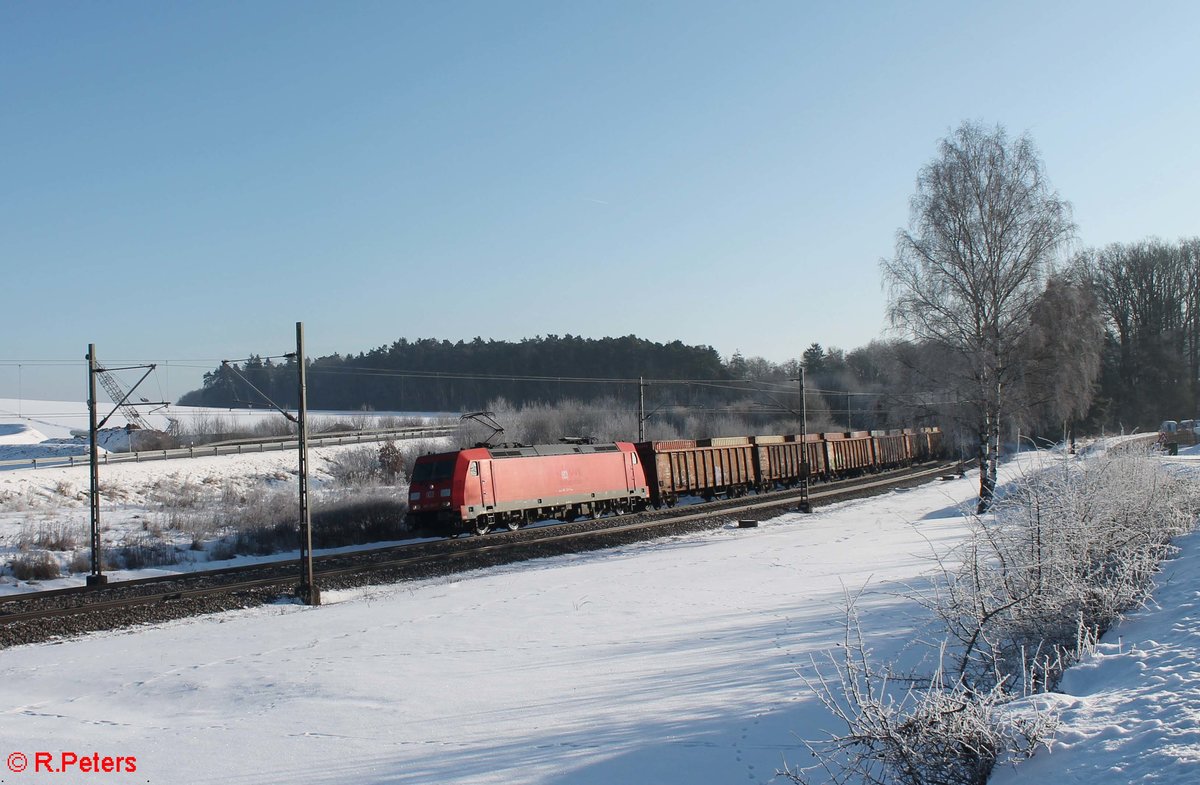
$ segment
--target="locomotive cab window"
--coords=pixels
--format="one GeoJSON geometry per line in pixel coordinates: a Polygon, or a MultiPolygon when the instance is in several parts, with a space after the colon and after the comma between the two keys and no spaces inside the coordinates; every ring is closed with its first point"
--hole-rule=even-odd
{"type": "Polygon", "coordinates": [[[414,467],[412,481],[416,483],[437,482],[448,480],[453,477],[454,463],[454,457],[445,460],[420,462],[414,467]]]}
{"type": "Polygon", "coordinates": [[[477,461],[471,461],[469,468],[469,472],[471,476],[479,476],[479,467],[477,461]]]}
{"type": "Polygon", "coordinates": [[[636,453],[631,453],[631,463],[635,466],[638,462],[638,457],[636,453]]]}

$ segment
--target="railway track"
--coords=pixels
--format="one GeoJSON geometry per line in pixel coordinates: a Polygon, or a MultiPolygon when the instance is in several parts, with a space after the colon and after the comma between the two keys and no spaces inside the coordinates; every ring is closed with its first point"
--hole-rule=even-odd
{"type": "MultiPolygon", "coordinates": [[[[423,541],[315,558],[314,571],[319,586],[325,590],[426,578],[553,555],[598,549],[687,531],[724,526],[734,519],[767,518],[798,505],[800,492],[792,490],[644,512],[638,514],[528,528],[465,538],[423,541]]],[[[290,559],[262,564],[109,583],[100,587],[76,587],[0,597],[0,648],[92,631],[117,628],[275,602],[290,596],[298,581],[297,561],[290,559]]],[[[963,470],[958,463],[939,463],[819,486],[808,495],[813,505],[866,496],[963,470]]]]}

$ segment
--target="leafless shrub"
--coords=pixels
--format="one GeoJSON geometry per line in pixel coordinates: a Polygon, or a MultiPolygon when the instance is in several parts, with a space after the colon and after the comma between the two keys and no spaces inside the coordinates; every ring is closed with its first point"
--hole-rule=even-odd
{"type": "Polygon", "coordinates": [[[234,555],[267,555],[298,548],[298,524],[294,521],[252,526],[238,530],[230,546],[234,555]]]}
{"type": "Polygon", "coordinates": [[[221,534],[223,530],[218,515],[214,510],[205,508],[193,510],[168,510],[155,519],[152,529],[147,527],[146,532],[154,531],[161,535],[166,532],[179,532],[189,536],[195,549],[197,543],[202,543],[221,534]]]}
{"type": "Polygon", "coordinates": [[[376,416],[368,409],[357,413],[341,416],[329,416],[312,418],[309,426],[314,433],[343,433],[363,431],[379,427],[376,416]]]}
{"type": "MultiPolygon", "coordinates": [[[[167,525],[170,530],[187,533],[191,539],[189,548],[194,551],[208,551],[211,559],[231,558],[235,555],[265,555],[297,549],[298,545],[298,502],[292,490],[282,488],[262,494],[243,494],[227,488],[228,503],[212,509],[170,513],[167,525]]],[[[403,489],[398,490],[381,486],[357,486],[352,489],[344,489],[331,499],[327,493],[312,496],[313,543],[315,547],[333,547],[400,538],[408,534],[405,522],[407,507],[403,489]]],[[[378,472],[378,459],[373,449],[363,448],[375,463],[378,472]]]]}
{"type": "Polygon", "coordinates": [[[409,416],[401,416],[389,415],[376,418],[375,427],[379,429],[394,429],[427,425],[427,421],[423,417],[409,416]]]}
{"type": "Polygon", "coordinates": [[[12,575],[20,580],[45,580],[59,577],[61,573],[59,564],[56,558],[47,551],[30,551],[19,553],[9,563],[8,568],[12,575]]]}
{"type": "Polygon", "coordinates": [[[250,427],[243,430],[244,435],[248,437],[269,438],[284,438],[292,436],[296,433],[296,426],[290,421],[280,416],[255,419],[250,427]]]}
{"type": "MultiPolygon", "coordinates": [[[[161,528],[186,534],[190,539],[189,549],[196,551],[206,550],[212,542],[226,542],[229,547],[244,553],[265,554],[275,552],[273,542],[281,542],[286,538],[272,533],[277,527],[294,527],[298,517],[298,501],[292,489],[283,487],[248,493],[233,482],[225,482],[211,506],[184,510],[167,510],[161,528]]],[[[287,548],[295,547],[295,536],[288,540],[287,548]]]]}
{"type": "Polygon", "coordinates": [[[203,485],[188,478],[182,478],[174,474],[156,480],[146,493],[146,500],[162,510],[186,510],[200,507],[208,494],[205,490],[203,485]]]}
{"type": "Polygon", "coordinates": [[[224,507],[237,507],[247,504],[247,495],[245,489],[236,483],[227,480],[221,485],[219,500],[220,505],[224,507]]]}
{"type": "Polygon", "coordinates": [[[179,554],[172,544],[153,537],[142,537],[131,542],[127,542],[109,550],[109,557],[116,563],[126,569],[142,569],[148,567],[176,564],[181,560],[179,554]]]}
{"type": "Polygon", "coordinates": [[[271,525],[281,522],[298,520],[298,499],[294,489],[290,487],[280,487],[256,494],[248,499],[248,503],[234,508],[221,510],[221,515],[217,520],[224,528],[231,529],[250,521],[271,525]]]}
{"type": "Polygon", "coordinates": [[[824,669],[813,660],[813,677],[803,677],[808,687],[846,729],[823,740],[805,740],[805,745],[818,763],[806,768],[785,767],[779,774],[800,785],[820,781],[839,784],[866,783],[877,785],[983,785],[1001,754],[1013,760],[1025,759],[1051,738],[1058,718],[1042,710],[1017,714],[1002,708],[1011,699],[998,683],[984,693],[970,689],[960,680],[948,677],[940,666],[930,678],[893,681],[884,670],[871,664],[853,601],[848,603],[845,639],[838,655],[832,655],[824,669]]]}
{"type": "Polygon", "coordinates": [[[201,445],[232,438],[238,435],[239,429],[234,423],[233,419],[219,415],[200,414],[186,420],[182,426],[179,437],[180,444],[201,445]]]}
{"type": "Polygon", "coordinates": [[[337,484],[344,487],[360,487],[379,484],[382,474],[378,448],[368,445],[338,452],[329,462],[329,472],[337,484]]]}
{"type": "Polygon", "coordinates": [[[264,555],[295,548],[298,542],[296,533],[299,519],[298,500],[292,488],[276,488],[266,492],[249,495],[243,502],[220,508],[209,519],[208,525],[213,532],[232,532],[230,543],[234,553],[246,555],[264,555]]]}
{"type": "Polygon", "coordinates": [[[398,539],[409,534],[406,523],[407,501],[388,495],[369,496],[371,497],[344,498],[323,504],[312,513],[313,547],[335,547],[398,539]]]}
{"type": "Polygon", "coordinates": [[[1159,464],[1143,456],[1123,455],[1086,461],[1069,461],[1022,479],[997,502],[991,514],[971,518],[972,534],[960,549],[941,562],[941,579],[925,602],[938,616],[957,645],[954,672],[971,686],[982,689],[1001,682],[1016,692],[1052,689],[1063,669],[1077,659],[1080,641],[1096,638],[1126,611],[1143,603],[1157,565],[1172,552],[1171,539],[1191,529],[1200,503],[1192,483],[1172,476],[1159,464]]]}
{"type": "Polygon", "coordinates": [[[67,568],[71,574],[90,571],[91,565],[90,553],[84,551],[76,551],[72,557],[67,568]]]}
{"type": "Polygon", "coordinates": [[[0,510],[24,512],[42,505],[36,490],[28,486],[15,491],[0,491],[0,510]]]}
{"type": "Polygon", "coordinates": [[[378,449],[378,461],[382,480],[385,484],[394,485],[403,480],[406,474],[407,462],[404,454],[397,446],[394,440],[388,440],[378,449]]]}
{"type": "Polygon", "coordinates": [[[55,485],[55,493],[65,498],[72,499],[78,499],[83,496],[73,483],[65,479],[61,479],[55,485]]]}
{"type": "Polygon", "coordinates": [[[27,551],[37,549],[51,551],[69,551],[77,547],[79,534],[74,528],[64,523],[50,523],[44,522],[35,527],[24,525],[16,540],[17,547],[23,551],[27,551]]]}
{"type": "Polygon", "coordinates": [[[212,544],[208,551],[209,559],[214,561],[232,559],[237,555],[237,547],[236,538],[224,538],[212,544]]]}
{"type": "Polygon", "coordinates": [[[817,675],[805,682],[847,730],[826,740],[806,743],[818,762],[815,767],[780,772],[796,783],[809,783],[814,772],[824,772],[830,782],[907,783],[911,785],[971,785],[984,782],[1000,754],[1016,761],[1029,755],[1052,734],[1056,718],[1042,712],[1016,713],[1001,708],[1016,698],[1053,688],[1063,671],[1094,646],[1102,633],[1124,612],[1144,602],[1155,570],[1172,551],[1171,539],[1194,528],[1200,497],[1192,482],[1173,476],[1147,456],[1126,455],[1083,461],[1067,461],[1027,476],[998,496],[989,513],[971,518],[972,533],[958,550],[938,559],[934,589],[921,597],[948,636],[939,646],[936,672],[896,693],[881,669],[871,666],[852,601],[847,602],[847,633],[840,658],[832,658],[834,676],[817,675]]]}

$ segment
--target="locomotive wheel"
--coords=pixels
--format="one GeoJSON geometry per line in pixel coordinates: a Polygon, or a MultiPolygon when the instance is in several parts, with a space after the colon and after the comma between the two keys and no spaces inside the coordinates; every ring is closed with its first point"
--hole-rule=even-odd
{"type": "Polygon", "coordinates": [[[478,536],[482,536],[487,534],[490,528],[488,522],[481,516],[474,520],[474,533],[478,536]]]}
{"type": "Polygon", "coordinates": [[[521,522],[521,517],[514,515],[507,519],[505,523],[507,530],[511,532],[516,531],[520,528],[521,522]]]}

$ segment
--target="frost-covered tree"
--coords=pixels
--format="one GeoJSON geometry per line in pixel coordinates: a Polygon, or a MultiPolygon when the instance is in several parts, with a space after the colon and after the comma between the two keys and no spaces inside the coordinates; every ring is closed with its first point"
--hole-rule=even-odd
{"type": "Polygon", "coordinates": [[[890,298],[889,315],[893,325],[915,340],[940,344],[959,358],[956,387],[975,424],[979,442],[980,508],[987,508],[993,495],[1006,390],[1018,367],[1018,354],[1049,266],[1073,233],[1069,204],[1050,188],[1033,141],[1026,135],[1010,141],[1003,128],[965,122],[940,143],[938,156],[920,171],[911,204],[910,229],[899,231],[894,257],[881,263],[890,298]]]}
{"type": "Polygon", "coordinates": [[[1100,372],[1104,342],[1104,321],[1091,286],[1077,272],[1051,275],[1031,314],[1031,325],[1024,341],[1021,390],[1023,415],[1020,420],[1033,431],[1056,432],[1085,417],[1092,403],[1096,382],[1100,372]]]}

